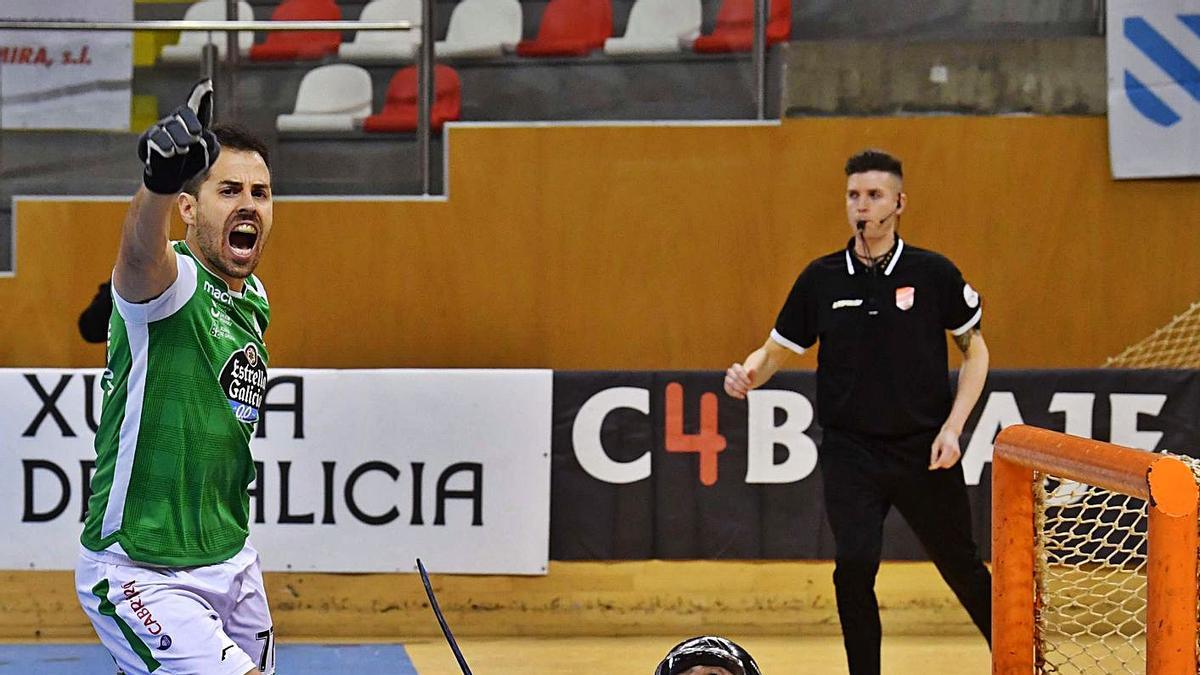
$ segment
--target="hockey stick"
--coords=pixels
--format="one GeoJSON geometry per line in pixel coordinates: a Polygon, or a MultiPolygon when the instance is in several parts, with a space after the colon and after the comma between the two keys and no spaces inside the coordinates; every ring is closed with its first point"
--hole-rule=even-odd
{"type": "Polygon", "coordinates": [[[444,635],[464,675],[473,675],[445,619],[434,594],[427,572],[419,557],[416,561],[428,599],[444,635]]]}

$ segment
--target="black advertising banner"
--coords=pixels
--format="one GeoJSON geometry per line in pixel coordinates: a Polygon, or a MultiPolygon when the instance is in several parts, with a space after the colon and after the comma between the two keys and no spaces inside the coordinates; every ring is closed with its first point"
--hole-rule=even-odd
{"type": "MultiPolygon", "coordinates": [[[[833,540],[825,522],[818,456],[822,434],[815,415],[815,373],[782,372],[746,400],[734,400],[723,393],[721,372],[555,372],[554,377],[550,558],[558,560],[603,559],[832,559],[833,540]]],[[[994,370],[961,438],[962,468],[970,491],[975,532],[985,558],[989,558],[990,470],[992,440],[1002,427],[1023,423],[1143,449],[1200,454],[1200,374],[1196,371],[1148,370],[994,370]]],[[[894,511],[885,525],[885,559],[924,559],[922,547],[894,511]]]]}

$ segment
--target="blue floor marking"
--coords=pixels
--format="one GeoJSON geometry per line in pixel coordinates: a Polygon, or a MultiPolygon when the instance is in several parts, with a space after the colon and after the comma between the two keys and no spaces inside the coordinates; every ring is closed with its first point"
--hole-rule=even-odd
{"type": "MultiPolygon", "coordinates": [[[[398,675],[418,675],[404,648],[397,644],[282,644],[277,649],[277,671],[279,675],[323,675],[341,670],[360,670],[398,675]]],[[[0,644],[0,673],[30,675],[111,675],[116,671],[111,658],[101,646],[94,644],[39,643],[35,644],[0,644]]]]}

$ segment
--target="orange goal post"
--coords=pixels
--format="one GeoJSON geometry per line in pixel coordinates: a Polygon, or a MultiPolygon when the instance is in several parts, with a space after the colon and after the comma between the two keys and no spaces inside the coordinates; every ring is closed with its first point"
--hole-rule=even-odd
{"type": "Polygon", "coordinates": [[[1005,428],[995,440],[992,470],[993,675],[1056,673],[1145,673],[1153,675],[1197,674],[1197,557],[1198,553],[1197,484],[1200,464],[1190,458],[1143,451],[1023,425],[1005,428]]]}

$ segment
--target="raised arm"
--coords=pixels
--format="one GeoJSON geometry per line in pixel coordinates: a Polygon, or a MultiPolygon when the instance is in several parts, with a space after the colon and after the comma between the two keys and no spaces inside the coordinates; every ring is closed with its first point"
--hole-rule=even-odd
{"type": "Polygon", "coordinates": [[[113,277],[114,288],[120,297],[130,302],[144,302],[158,296],[174,282],[177,272],[176,265],[169,247],[168,233],[170,213],[176,199],[174,195],[159,195],[142,186],[133,198],[125,218],[120,246],[113,277]]]}
{"type": "Polygon", "coordinates": [[[175,281],[177,270],[169,242],[170,213],[185,183],[212,165],[220,151],[214,135],[206,128],[211,124],[213,99],[211,80],[203,80],[194,87],[186,103],[148,129],[139,139],[138,154],[144,165],[143,185],[134,196],[125,218],[113,279],[114,289],[127,302],[143,302],[159,296],[175,281]]]}

